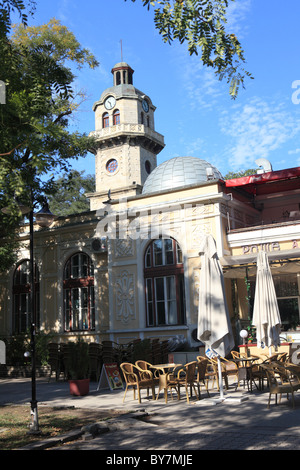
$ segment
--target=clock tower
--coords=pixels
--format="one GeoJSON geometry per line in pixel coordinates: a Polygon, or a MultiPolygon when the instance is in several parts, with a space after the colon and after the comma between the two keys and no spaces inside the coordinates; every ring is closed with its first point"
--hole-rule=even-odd
{"type": "Polygon", "coordinates": [[[113,80],[113,86],[105,90],[98,101],[94,103],[93,109],[95,113],[95,130],[89,134],[95,138],[95,144],[92,150],[95,155],[95,175],[96,185],[95,192],[87,195],[90,199],[90,210],[96,210],[102,206],[102,202],[107,200],[109,190],[111,199],[118,199],[135,195],[141,193],[144,182],[153,169],[157,166],[157,155],[164,147],[164,137],[155,131],[154,120],[155,107],[149,97],[133,86],[133,70],[126,62],[120,62],[112,68],[113,80]]]}

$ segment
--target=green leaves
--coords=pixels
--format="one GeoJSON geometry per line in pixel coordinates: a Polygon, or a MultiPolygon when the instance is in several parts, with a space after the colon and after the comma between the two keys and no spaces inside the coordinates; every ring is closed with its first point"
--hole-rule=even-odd
{"type": "Polygon", "coordinates": [[[236,98],[238,94],[239,86],[244,86],[245,77],[254,78],[241,65],[245,62],[243,50],[240,43],[235,35],[226,31],[226,17],[228,4],[228,0],[159,0],[161,1],[142,0],[143,6],[154,7],[154,20],[155,26],[161,35],[164,42],[171,44],[174,40],[178,40],[181,44],[186,43],[190,55],[200,55],[203,65],[214,69],[217,76],[220,80],[226,79],[229,84],[229,93],[232,98],[236,98]]]}
{"type": "MultiPolygon", "coordinates": [[[[12,36],[0,35],[1,80],[6,83],[6,104],[0,107],[0,208],[10,205],[12,215],[5,220],[2,214],[0,218],[0,228],[6,243],[10,243],[10,236],[15,234],[15,230],[20,221],[18,214],[14,213],[14,199],[17,195],[19,202],[32,205],[31,197],[36,205],[43,202],[46,193],[51,190],[55,173],[70,170],[70,160],[87,154],[92,142],[86,135],[69,131],[69,118],[79,105],[73,89],[74,75],[70,66],[80,67],[87,65],[92,68],[99,63],[88,50],[81,47],[73,34],[57,20],[51,20],[48,24],[37,27],[25,27],[21,25],[14,27],[12,36]]],[[[6,263],[2,257],[8,252],[3,249],[0,253],[0,270],[6,263]]]]}
{"type": "Polygon", "coordinates": [[[49,205],[51,210],[55,215],[62,216],[66,216],[72,214],[76,214],[89,210],[89,201],[85,195],[85,193],[94,192],[95,188],[95,177],[90,175],[84,176],[84,172],[80,172],[73,170],[66,173],[60,178],[54,181],[52,192],[48,196],[49,205]]]}
{"type": "Polygon", "coordinates": [[[8,34],[10,30],[11,24],[10,18],[12,13],[18,12],[22,23],[26,26],[27,24],[28,17],[25,11],[25,7],[29,7],[29,13],[31,14],[35,8],[36,3],[35,0],[2,0],[0,3],[0,36],[4,36],[8,34]]]}

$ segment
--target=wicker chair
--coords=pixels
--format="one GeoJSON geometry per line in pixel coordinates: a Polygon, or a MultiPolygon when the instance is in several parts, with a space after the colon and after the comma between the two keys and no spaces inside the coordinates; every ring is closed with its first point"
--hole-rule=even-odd
{"type": "Polygon", "coordinates": [[[286,393],[287,395],[292,394],[292,400],[293,408],[295,407],[294,394],[300,387],[300,382],[299,377],[292,379],[288,371],[283,367],[273,362],[267,364],[261,364],[260,368],[263,368],[266,374],[268,380],[269,386],[269,393],[268,408],[270,408],[271,395],[275,395],[275,402],[277,405],[277,398],[278,394],[280,395],[279,402],[281,401],[281,397],[282,393],[286,393]]]}
{"type": "Polygon", "coordinates": [[[231,351],[232,358],[235,360],[236,359],[242,359],[242,358],[247,356],[245,352],[243,353],[242,353],[235,351],[231,351]]]}
{"type": "Polygon", "coordinates": [[[207,363],[205,375],[205,378],[207,386],[207,391],[208,389],[209,380],[212,379],[212,389],[214,386],[215,380],[218,385],[218,374],[216,374],[216,370],[213,366],[211,360],[204,356],[197,356],[197,361],[207,360],[208,361],[207,363]]]}
{"type": "Polygon", "coordinates": [[[288,354],[287,352],[283,353],[282,353],[278,355],[277,360],[278,361],[282,362],[282,363],[286,362],[288,354]]]}
{"type": "MultiPolygon", "coordinates": [[[[213,368],[214,374],[217,384],[217,389],[220,390],[219,377],[218,364],[217,360],[212,358],[211,360],[210,358],[210,362],[213,368]]],[[[224,379],[225,388],[227,391],[229,387],[228,382],[228,377],[227,372],[225,367],[224,362],[221,361],[221,370],[222,380],[224,379]]]]}
{"type": "Polygon", "coordinates": [[[183,368],[179,369],[176,373],[171,376],[170,381],[168,386],[177,389],[178,399],[180,399],[180,387],[183,386],[185,387],[186,397],[188,404],[189,402],[189,397],[188,388],[190,388],[190,394],[192,397],[192,390],[194,390],[196,396],[199,401],[199,397],[197,391],[195,387],[195,383],[197,382],[196,368],[197,368],[197,361],[192,361],[194,362],[187,363],[183,368]]]}
{"type": "Polygon", "coordinates": [[[227,381],[229,376],[235,376],[237,381],[237,388],[239,385],[239,374],[238,365],[233,361],[231,361],[225,358],[221,358],[222,364],[227,376],[227,381]]]}
{"type": "MultiPolygon", "coordinates": [[[[154,386],[158,385],[159,381],[159,370],[155,369],[149,362],[142,360],[137,360],[135,363],[135,364],[139,371],[140,378],[142,379],[144,370],[145,371],[150,371],[152,374],[153,378],[154,386]]],[[[147,391],[147,397],[149,393],[149,388],[147,391]]]]}
{"type": "Polygon", "coordinates": [[[143,370],[130,363],[122,363],[120,366],[125,380],[126,386],[123,401],[124,402],[128,388],[132,386],[134,394],[134,400],[135,398],[135,392],[137,389],[138,395],[138,400],[141,404],[141,389],[147,389],[151,388],[152,392],[152,398],[155,399],[155,389],[154,385],[155,385],[152,372],[148,370],[143,370]]]}
{"type": "Polygon", "coordinates": [[[251,376],[254,383],[259,390],[263,390],[264,388],[264,380],[268,380],[268,378],[266,374],[265,368],[261,367],[263,365],[267,365],[272,363],[276,361],[278,355],[277,353],[268,357],[268,356],[261,355],[255,356],[258,359],[253,364],[251,368],[251,376]],[[258,387],[255,381],[256,380],[258,380],[258,387]]]}
{"type": "Polygon", "coordinates": [[[198,356],[197,359],[197,378],[196,380],[198,388],[198,394],[200,399],[201,395],[201,388],[200,386],[201,382],[204,386],[205,384],[206,391],[209,397],[208,385],[208,381],[207,368],[209,361],[208,359],[200,356],[198,356]]]}

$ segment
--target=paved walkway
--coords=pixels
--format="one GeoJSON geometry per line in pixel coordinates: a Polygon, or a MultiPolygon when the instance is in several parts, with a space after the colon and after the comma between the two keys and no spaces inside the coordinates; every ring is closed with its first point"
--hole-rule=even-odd
{"type": "MultiPolygon", "coordinates": [[[[120,409],[129,413],[117,419],[111,419],[86,429],[84,434],[80,433],[75,441],[66,443],[58,447],[51,441],[52,449],[59,450],[105,450],[106,454],[111,451],[149,451],[155,460],[158,451],[163,455],[177,451],[185,454],[203,450],[300,450],[300,391],[296,396],[296,407],[292,408],[291,400],[283,396],[280,404],[276,406],[273,397],[270,410],[267,406],[269,391],[248,393],[247,389],[240,388],[236,392],[233,384],[225,394],[226,400],[217,404],[213,398],[219,399],[218,391],[211,392],[211,398],[207,398],[206,391],[202,390],[202,400],[198,401],[194,399],[189,405],[186,401],[184,389],[180,400],[170,398],[166,405],[162,391],[158,400],[147,399],[145,390],[142,391],[142,404],[135,400],[130,389],[123,404],[124,391],[97,390],[97,384],[92,381],[89,395],[82,397],[73,397],[69,395],[67,382],[62,381],[56,382],[52,379],[50,383],[45,379],[37,379],[37,392],[38,408],[45,405],[56,406],[70,406],[89,409],[120,409]]],[[[31,379],[0,379],[0,405],[29,403],[31,396],[31,379]]],[[[51,447],[44,445],[35,445],[35,449],[51,447]]]]}

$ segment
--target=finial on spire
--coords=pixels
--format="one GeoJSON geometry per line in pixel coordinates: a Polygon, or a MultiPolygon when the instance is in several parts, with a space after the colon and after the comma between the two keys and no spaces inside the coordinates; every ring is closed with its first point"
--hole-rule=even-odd
{"type": "Polygon", "coordinates": [[[121,52],[121,62],[123,62],[123,58],[122,43],[122,39],[120,40],[121,52]]]}

